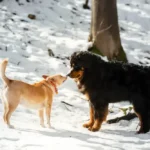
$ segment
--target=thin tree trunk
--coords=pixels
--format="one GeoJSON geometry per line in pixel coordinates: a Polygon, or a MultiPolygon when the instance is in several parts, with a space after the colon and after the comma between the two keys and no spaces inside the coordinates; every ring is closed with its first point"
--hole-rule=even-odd
{"type": "Polygon", "coordinates": [[[92,41],[93,43],[93,47],[89,49],[89,50],[102,55],[107,56],[109,60],[117,59],[118,60],[125,61],[126,63],[127,59],[126,56],[121,45],[121,43],[119,31],[118,20],[117,11],[116,0],[92,0],[92,7],[91,24],[91,28],[90,32],[89,41],[92,41]]]}
{"type": "MultiPolygon", "coordinates": [[[[127,62],[126,54],[125,53],[121,44],[121,41],[119,31],[118,18],[117,9],[116,0],[92,0],[92,5],[91,20],[91,24],[90,33],[88,41],[93,43],[93,46],[88,50],[98,54],[99,54],[103,56],[107,56],[109,60],[113,60],[115,59],[121,61],[127,62]]],[[[119,118],[111,119],[113,120],[108,120],[108,123],[114,123],[119,121],[120,120],[128,120],[132,119],[137,116],[133,113],[134,114],[127,115],[119,118]]]]}

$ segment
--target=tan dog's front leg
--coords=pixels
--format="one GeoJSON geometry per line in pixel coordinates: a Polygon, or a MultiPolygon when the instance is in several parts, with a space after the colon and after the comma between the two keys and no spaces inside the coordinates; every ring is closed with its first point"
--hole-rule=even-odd
{"type": "Polygon", "coordinates": [[[42,127],[46,127],[44,125],[44,116],[43,111],[45,110],[41,109],[39,111],[40,123],[40,124],[42,127]]]}
{"type": "Polygon", "coordinates": [[[51,104],[47,104],[46,106],[46,110],[45,113],[46,111],[47,123],[47,127],[50,128],[51,127],[50,122],[51,109],[52,104],[51,106],[51,104]]]}

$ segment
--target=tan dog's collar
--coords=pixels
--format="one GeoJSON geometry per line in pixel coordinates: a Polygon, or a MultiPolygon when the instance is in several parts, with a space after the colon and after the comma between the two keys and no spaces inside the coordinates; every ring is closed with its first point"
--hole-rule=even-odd
{"type": "Polygon", "coordinates": [[[46,82],[44,82],[44,85],[51,89],[54,93],[55,91],[55,94],[58,94],[58,90],[56,85],[51,79],[51,81],[47,83],[47,81],[45,79],[46,82]],[[54,92],[52,88],[52,86],[54,88],[54,92]]]}
{"type": "Polygon", "coordinates": [[[58,90],[56,84],[51,80],[49,83],[54,87],[56,95],[57,93],[58,95],[58,90]]]}

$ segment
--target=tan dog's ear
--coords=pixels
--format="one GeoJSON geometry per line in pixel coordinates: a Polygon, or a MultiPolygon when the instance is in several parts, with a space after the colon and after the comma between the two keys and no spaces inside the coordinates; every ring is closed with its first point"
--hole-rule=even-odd
{"type": "Polygon", "coordinates": [[[50,76],[44,75],[41,76],[45,79],[46,79],[50,76]]]}

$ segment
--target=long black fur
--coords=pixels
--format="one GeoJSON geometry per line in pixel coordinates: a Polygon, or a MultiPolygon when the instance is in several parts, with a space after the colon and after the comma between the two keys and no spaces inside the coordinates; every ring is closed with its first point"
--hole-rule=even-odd
{"type": "Polygon", "coordinates": [[[83,93],[88,93],[90,98],[89,98],[94,108],[95,112],[95,118],[97,117],[101,118],[103,117],[103,113],[102,112],[106,107],[109,103],[112,103],[124,101],[128,101],[132,103],[134,107],[135,112],[138,114],[141,123],[141,127],[139,131],[139,133],[145,133],[149,131],[150,127],[148,121],[149,117],[148,114],[150,110],[150,67],[139,66],[134,64],[117,62],[107,62],[101,59],[101,57],[95,54],[85,51],[81,51],[83,52],[76,52],[72,54],[71,58],[70,63],[75,65],[75,66],[82,67],[84,68],[84,72],[81,81],[80,79],[80,84],[85,87],[83,93]]]}

